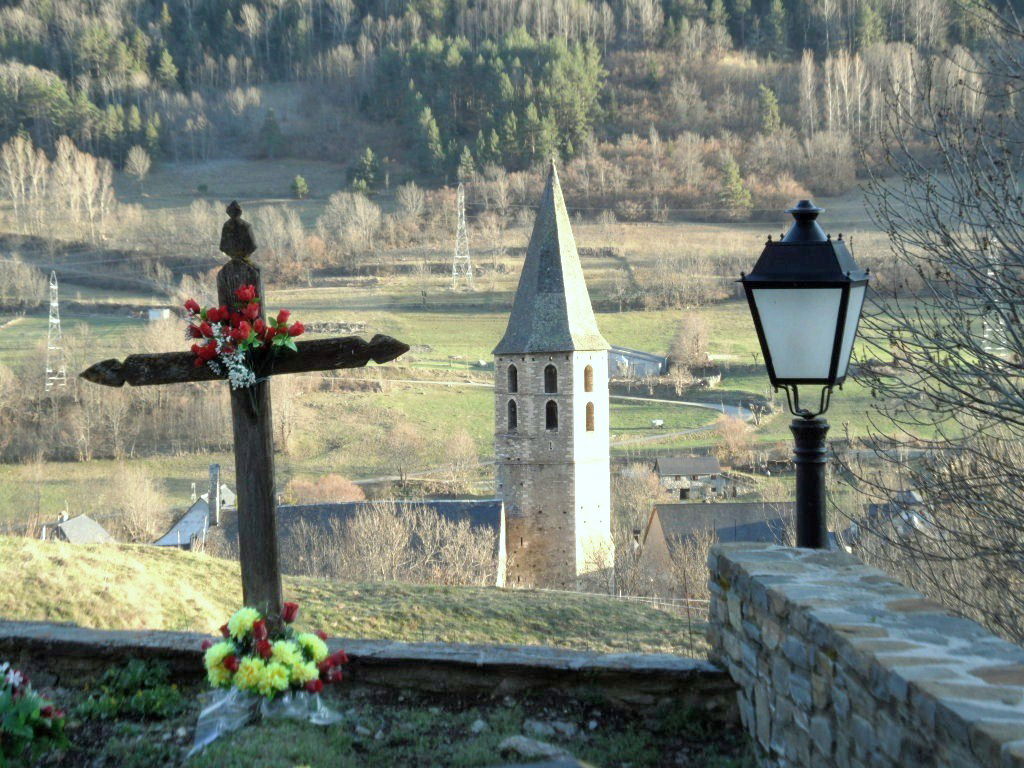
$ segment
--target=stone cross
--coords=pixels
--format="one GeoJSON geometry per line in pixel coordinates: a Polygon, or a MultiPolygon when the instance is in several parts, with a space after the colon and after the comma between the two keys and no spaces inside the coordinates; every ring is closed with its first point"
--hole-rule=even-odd
{"type": "MultiPolygon", "coordinates": [[[[237,494],[239,552],[245,605],[256,608],[275,621],[282,614],[282,593],[277,534],[270,384],[265,376],[251,387],[231,390],[237,494]]],[[[371,361],[381,364],[395,359],[409,350],[409,346],[385,335],[376,335],[368,343],[359,337],[351,337],[298,341],[296,353],[285,350],[274,352],[265,347],[255,351],[257,372],[269,369],[266,376],[366,366],[371,361]]],[[[107,386],[141,386],[203,381],[226,378],[205,365],[196,368],[192,352],[131,355],[121,362],[115,359],[99,362],[80,374],[85,380],[107,386]]],[[[232,305],[236,289],[248,284],[256,286],[258,297],[264,298],[259,268],[248,260],[257,247],[249,224],[242,219],[239,203],[232,201],[227,210],[230,219],[223,226],[220,250],[231,258],[220,270],[217,278],[219,305],[232,305]]],[[[265,304],[261,300],[260,313],[262,318],[265,304]]]]}

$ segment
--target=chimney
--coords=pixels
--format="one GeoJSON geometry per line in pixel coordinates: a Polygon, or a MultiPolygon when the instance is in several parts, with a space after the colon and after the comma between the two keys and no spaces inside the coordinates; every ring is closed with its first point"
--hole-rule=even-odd
{"type": "Polygon", "coordinates": [[[211,525],[219,525],[220,521],[221,500],[220,489],[220,464],[210,464],[210,488],[208,500],[210,513],[209,517],[211,525]]]}

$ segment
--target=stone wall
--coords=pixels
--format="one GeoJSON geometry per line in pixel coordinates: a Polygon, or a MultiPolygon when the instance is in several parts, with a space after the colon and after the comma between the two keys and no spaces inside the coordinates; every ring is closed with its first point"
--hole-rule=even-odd
{"type": "MultiPolygon", "coordinates": [[[[726,673],[706,660],[663,654],[605,654],[548,647],[395,642],[384,640],[333,639],[328,642],[333,651],[344,647],[351,660],[346,672],[346,685],[416,690],[459,695],[557,694],[583,698],[630,710],[654,712],[665,704],[681,702],[725,723],[736,721],[735,686],[726,673]]],[[[95,680],[106,668],[132,658],[165,661],[177,676],[195,682],[204,677],[200,644],[208,636],[184,632],[94,630],[66,624],[0,621],[0,656],[45,685],[74,684],[95,680]]]]}
{"type": "Polygon", "coordinates": [[[995,637],[975,622],[953,616],[934,603],[847,554],[746,543],[716,546],[709,557],[711,600],[710,613],[713,656],[726,666],[737,685],[741,719],[756,743],[763,767],[907,768],[921,766],[1024,768],[1024,649],[995,637]]]}

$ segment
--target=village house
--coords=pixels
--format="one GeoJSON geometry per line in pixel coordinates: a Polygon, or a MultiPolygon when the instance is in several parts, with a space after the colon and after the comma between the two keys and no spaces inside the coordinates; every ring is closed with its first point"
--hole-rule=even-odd
{"type": "Polygon", "coordinates": [[[69,518],[63,511],[56,522],[42,525],[40,539],[45,540],[53,540],[76,544],[108,543],[113,541],[113,537],[96,521],[84,514],[69,518]]]}
{"type": "Polygon", "coordinates": [[[711,455],[687,455],[672,457],[659,457],[655,463],[655,471],[661,485],[669,495],[682,501],[693,499],[703,499],[724,494],[727,483],[718,459],[711,455]]]}
{"type": "Polygon", "coordinates": [[[788,537],[787,532],[793,525],[795,502],[731,502],[726,503],[684,504],[660,504],[655,506],[644,529],[639,535],[640,565],[650,581],[654,594],[663,597],[682,597],[683,589],[673,571],[673,563],[678,554],[677,548],[683,543],[696,537],[713,533],[715,541],[725,543],[744,541],[786,544],[788,537]]]}
{"type": "Polygon", "coordinates": [[[226,484],[220,482],[220,466],[214,463],[210,468],[210,490],[195,498],[186,512],[176,519],[167,532],[152,544],[161,547],[172,547],[188,550],[204,548],[211,527],[220,526],[224,512],[229,510],[233,512],[236,508],[236,495],[226,484]],[[213,503],[209,503],[212,491],[213,503]]]}

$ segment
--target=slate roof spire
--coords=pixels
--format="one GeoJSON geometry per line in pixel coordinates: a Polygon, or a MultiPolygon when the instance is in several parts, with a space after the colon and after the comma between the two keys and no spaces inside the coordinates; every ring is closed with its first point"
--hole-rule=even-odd
{"type": "Polygon", "coordinates": [[[596,351],[609,349],[609,344],[602,336],[596,322],[553,160],[538,210],[506,332],[494,351],[495,355],[528,354],[543,352],[596,351]]]}

